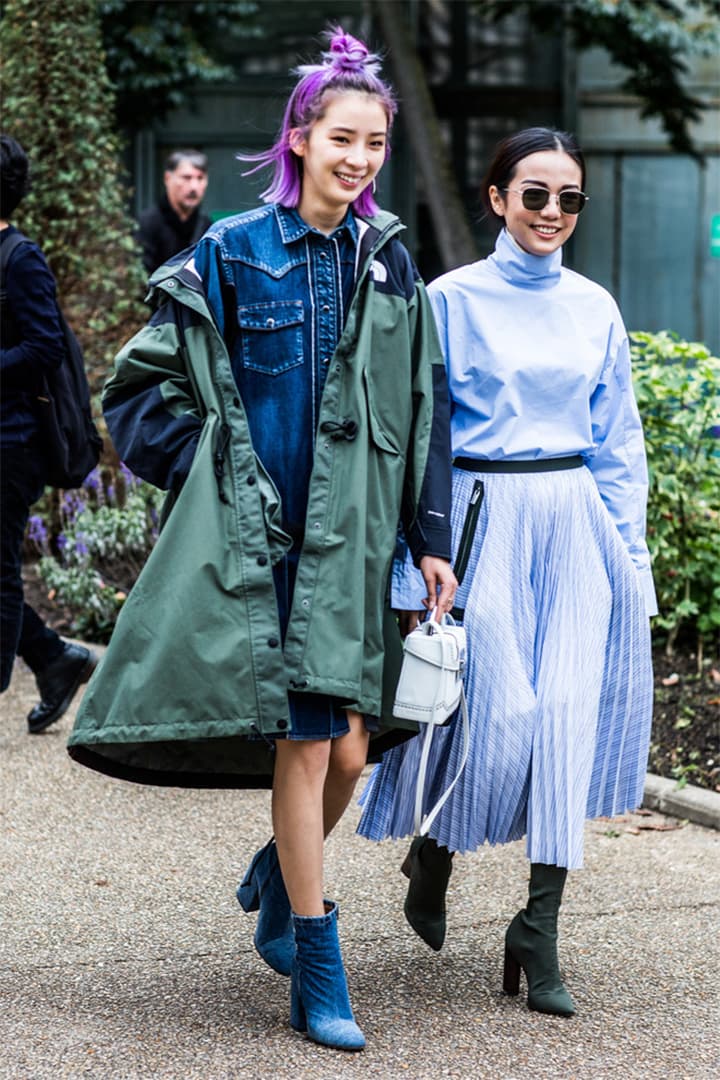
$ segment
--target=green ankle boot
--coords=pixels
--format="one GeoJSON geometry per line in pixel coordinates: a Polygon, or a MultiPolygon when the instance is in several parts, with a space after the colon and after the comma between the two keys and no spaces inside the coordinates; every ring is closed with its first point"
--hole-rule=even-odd
{"type": "Polygon", "coordinates": [[[452,867],[452,853],[446,848],[441,848],[430,836],[415,837],[400,870],[411,880],[404,906],[404,913],[411,927],[433,950],[439,951],[444,943],[446,928],[445,896],[452,867]]]}
{"type": "Polygon", "coordinates": [[[565,868],[542,864],[531,864],[528,907],[516,915],[506,932],[503,989],[507,994],[518,995],[520,968],[524,970],[528,984],[528,1005],[530,1009],[559,1016],[572,1016],[576,1010],[560,976],[557,952],[557,919],[567,872],[565,868]]]}

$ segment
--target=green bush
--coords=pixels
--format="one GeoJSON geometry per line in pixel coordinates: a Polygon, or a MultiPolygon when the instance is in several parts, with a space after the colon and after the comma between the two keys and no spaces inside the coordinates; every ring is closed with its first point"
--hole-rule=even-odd
{"type": "Polygon", "coordinates": [[[32,188],[13,217],[13,223],[40,244],[56,278],[60,302],[83,347],[91,385],[97,391],[107,375],[120,342],[130,337],[147,319],[147,310],[141,302],[145,286],[145,275],[134,235],[135,224],[127,211],[128,193],[122,178],[120,142],[114,130],[114,94],[106,70],[96,0],[7,0],[2,9],[2,53],[3,131],[20,141],[30,159],[32,188]]]}
{"type": "Polygon", "coordinates": [[[702,344],[683,341],[676,335],[666,331],[655,334],[635,332],[631,335],[635,392],[644,426],[650,481],[648,512],[648,539],[660,612],[654,623],[656,636],[664,640],[667,652],[671,654],[679,636],[689,636],[701,656],[703,644],[717,637],[720,626],[720,361],[702,344]]]}
{"type": "Polygon", "coordinates": [[[233,64],[227,62],[238,42],[263,36],[258,24],[259,3],[248,0],[183,0],[181,15],[177,0],[97,0],[109,76],[116,90],[116,114],[118,126],[126,132],[141,130],[151,124],[163,126],[171,110],[194,104],[198,89],[207,84],[233,80],[237,76],[233,64]]]}
{"type": "Polygon", "coordinates": [[[54,493],[41,504],[29,521],[28,543],[33,553],[39,556],[39,571],[49,590],[49,598],[70,613],[72,634],[98,643],[109,640],[118,614],[157,537],[159,516],[164,493],[136,478],[122,463],[117,470],[95,468],[80,490],[54,493]]]}

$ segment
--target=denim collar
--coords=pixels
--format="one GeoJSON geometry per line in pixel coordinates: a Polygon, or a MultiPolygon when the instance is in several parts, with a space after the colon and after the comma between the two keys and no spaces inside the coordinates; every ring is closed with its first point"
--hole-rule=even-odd
{"type": "MultiPolygon", "coordinates": [[[[275,204],[274,207],[283,243],[287,245],[303,238],[308,234],[312,234],[329,238],[303,220],[296,209],[275,204]]],[[[329,236],[336,237],[345,229],[353,244],[357,244],[358,236],[358,226],[352,213],[349,208],[344,220],[329,236]]]]}

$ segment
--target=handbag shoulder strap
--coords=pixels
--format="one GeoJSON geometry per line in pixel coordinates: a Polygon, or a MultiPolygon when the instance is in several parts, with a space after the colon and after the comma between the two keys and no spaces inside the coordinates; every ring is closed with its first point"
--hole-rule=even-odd
{"type": "MultiPolygon", "coordinates": [[[[469,720],[463,683],[461,682],[459,708],[462,720],[463,732],[463,751],[461,761],[453,780],[428,814],[422,820],[422,805],[431,745],[435,728],[434,724],[427,724],[423,737],[423,744],[416,786],[414,833],[421,836],[426,834],[455,787],[465,767],[468,758],[470,743],[469,720]]],[[[442,633],[442,623],[440,632],[442,667],[447,668],[447,656],[446,647],[449,635],[442,633]]],[[[461,669],[459,678],[463,678],[461,669]]]]}
{"type": "Polygon", "coordinates": [[[423,745],[416,787],[415,820],[415,833],[421,836],[426,835],[437,816],[449,797],[458,781],[464,769],[468,758],[470,745],[469,719],[465,694],[462,686],[460,698],[460,710],[463,728],[463,754],[456,774],[449,786],[426,816],[422,820],[422,798],[424,790],[431,743],[435,729],[435,725],[427,725],[423,740],[423,745]]]}

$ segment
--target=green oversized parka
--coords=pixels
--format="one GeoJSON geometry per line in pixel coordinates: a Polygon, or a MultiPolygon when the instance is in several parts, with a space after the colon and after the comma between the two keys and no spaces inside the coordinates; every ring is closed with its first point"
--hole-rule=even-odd
{"type": "MultiPolygon", "coordinates": [[[[289,731],[288,687],[336,696],[350,708],[390,721],[373,740],[374,756],[402,735],[389,710],[401,655],[400,637],[388,606],[388,581],[400,522],[417,562],[425,553],[450,558],[449,514],[451,479],[448,400],[444,364],[424,288],[397,234],[403,227],[393,215],[382,213],[361,223],[356,285],[346,324],[330,364],[321,402],[303,543],[286,640],[282,646],[271,567],[287,550],[278,493],[254,452],[225,343],[211,315],[201,281],[187,255],[162,267],[150,281],[156,311],[150,323],[122,348],[102,402],[117,451],[135,473],[169,490],[159,538],[124,606],[105,655],[87,688],[68,746],[76,761],[112,775],[136,781],[201,787],[268,786],[272,772],[272,740],[289,731]]],[[[252,254],[253,214],[233,218],[243,244],[252,254]]]]}

